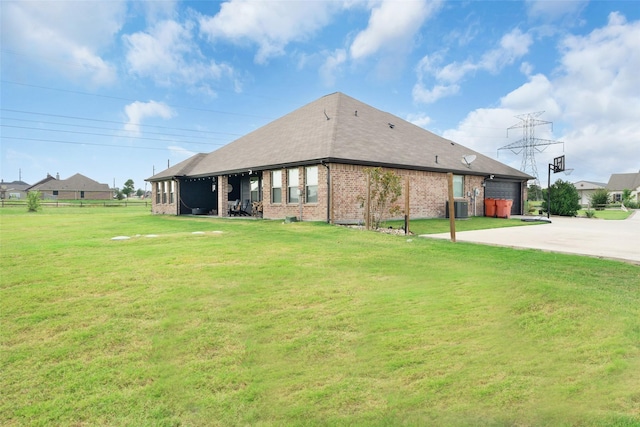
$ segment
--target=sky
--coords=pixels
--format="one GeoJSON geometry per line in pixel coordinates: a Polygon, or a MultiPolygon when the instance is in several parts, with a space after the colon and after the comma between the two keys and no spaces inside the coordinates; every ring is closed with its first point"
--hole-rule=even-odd
{"type": "Polygon", "coordinates": [[[0,176],[6,183],[20,179],[32,185],[50,174],[65,179],[77,173],[121,189],[129,178],[137,189],[151,189],[145,179],[197,153],[208,153],[326,94],[341,92],[525,172],[532,172],[533,161],[523,164],[524,152],[502,148],[522,141],[527,118],[533,120],[533,138],[561,143],[538,146],[534,156],[540,183],[546,188],[548,164],[563,154],[569,171],[552,175],[552,180],[607,182],[611,174],[640,172],[640,8],[636,1],[460,1],[390,0],[263,1],[251,0],[207,1],[149,1],[103,0],[67,1],[1,0],[0,176]]]}

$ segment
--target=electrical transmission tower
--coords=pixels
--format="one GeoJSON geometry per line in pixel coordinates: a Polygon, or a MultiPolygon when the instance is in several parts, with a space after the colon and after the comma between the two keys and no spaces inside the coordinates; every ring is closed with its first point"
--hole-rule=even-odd
{"type": "MultiPolygon", "coordinates": [[[[536,192],[540,191],[540,183],[535,158],[535,153],[544,151],[549,145],[558,144],[564,144],[564,142],[537,138],[535,136],[535,126],[550,125],[553,132],[553,123],[537,119],[544,111],[530,113],[514,116],[522,122],[507,128],[507,137],[509,130],[520,128],[524,131],[521,139],[517,141],[499,148],[498,151],[503,150],[509,150],[516,154],[522,154],[522,161],[520,169],[523,172],[535,177],[536,192]]],[[[542,195],[536,193],[536,199],[539,200],[542,195]]]]}

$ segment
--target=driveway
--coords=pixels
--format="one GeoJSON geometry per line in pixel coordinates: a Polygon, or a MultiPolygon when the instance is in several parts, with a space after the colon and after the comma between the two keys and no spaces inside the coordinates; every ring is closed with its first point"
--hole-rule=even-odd
{"type": "MultiPolygon", "coordinates": [[[[640,211],[637,211],[626,220],[609,220],[563,217],[551,217],[551,223],[536,225],[472,231],[456,232],[456,241],[520,248],[528,248],[554,252],[578,254],[625,261],[640,264],[640,211]]],[[[419,237],[450,239],[450,233],[429,235],[422,235],[419,237]]]]}

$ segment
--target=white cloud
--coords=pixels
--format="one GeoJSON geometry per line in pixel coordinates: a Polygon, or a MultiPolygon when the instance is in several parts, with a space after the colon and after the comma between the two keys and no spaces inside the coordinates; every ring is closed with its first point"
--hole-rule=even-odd
{"type": "Polygon", "coordinates": [[[339,73],[342,66],[347,60],[347,52],[343,49],[336,49],[333,53],[329,54],[319,70],[320,75],[323,81],[326,86],[333,86],[336,78],[336,74],[339,73]]]}
{"type": "Polygon", "coordinates": [[[207,87],[203,82],[210,80],[219,80],[224,77],[234,78],[234,70],[230,65],[217,63],[213,60],[207,60],[201,53],[193,37],[194,23],[188,21],[181,23],[171,20],[164,20],[156,23],[146,31],[123,36],[127,52],[126,59],[130,73],[143,77],[149,77],[161,86],[169,86],[175,83],[207,87]]]}
{"type": "Polygon", "coordinates": [[[526,3],[527,9],[529,16],[549,20],[556,20],[565,16],[575,14],[583,9],[587,5],[588,1],[584,0],[559,1],[543,0],[527,0],[526,3]]]}
{"type": "Polygon", "coordinates": [[[222,4],[219,13],[213,17],[203,16],[199,21],[201,32],[213,42],[220,38],[238,44],[259,45],[255,58],[256,63],[265,64],[269,58],[284,54],[284,49],[290,42],[303,41],[329,23],[332,12],[340,9],[340,3],[329,1],[292,2],[284,1],[270,1],[232,0],[222,4]]]}
{"type": "MultiPolygon", "coordinates": [[[[611,173],[635,172],[640,168],[637,155],[640,138],[640,87],[637,83],[637,71],[640,67],[640,50],[636,47],[640,36],[640,20],[629,24],[619,13],[611,13],[607,25],[583,36],[566,36],[560,44],[560,65],[550,77],[540,74],[529,76],[529,81],[501,98],[498,108],[479,109],[469,113],[457,128],[444,132],[444,136],[490,156],[500,147],[521,138],[516,129],[505,139],[506,128],[518,122],[514,115],[538,111],[546,111],[539,119],[553,122],[555,133],[551,133],[550,126],[535,127],[536,138],[560,140],[565,142],[564,151],[568,167],[576,169],[569,179],[573,181],[584,179],[606,182],[611,173]]],[[[546,151],[537,154],[538,172],[544,175],[545,165],[562,152],[561,146],[551,146],[546,151]]],[[[500,155],[500,160],[520,169],[521,156],[506,153],[500,155]]]]}
{"type": "Polygon", "coordinates": [[[441,98],[458,93],[461,81],[469,74],[479,71],[485,71],[496,74],[508,65],[512,65],[515,61],[527,54],[533,41],[531,36],[516,28],[502,37],[497,48],[485,52],[477,62],[469,60],[460,63],[454,62],[440,67],[445,52],[441,52],[423,57],[416,68],[417,76],[417,81],[413,89],[413,98],[416,103],[432,103],[441,98]],[[428,89],[425,81],[431,78],[435,81],[432,89],[428,89]]]}
{"type": "Polygon", "coordinates": [[[420,114],[409,114],[406,118],[407,121],[416,125],[417,126],[425,128],[431,123],[431,118],[427,115],[423,113],[418,113],[420,114]]]}
{"type": "Polygon", "coordinates": [[[127,117],[127,122],[124,127],[124,131],[132,132],[137,135],[140,135],[140,126],[146,118],[160,117],[164,119],[169,119],[177,115],[167,104],[160,102],[153,101],[145,102],[136,101],[130,104],[125,107],[125,113],[127,117]]]}
{"type": "Polygon", "coordinates": [[[412,47],[414,37],[427,18],[433,14],[440,6],[440,2],[428,2],[425,0],[411,1],[383,0],[372,9],[367,28],[359,33],[355,38],[350,48],[350,56],[356,60],[365,58],[375,54],[382,50],[387,52],[406,51],[412,47]]]}
{"type": "Polygon", "coordinates": [[[115,36],[122,27],[125,19],[126,5],[124,1],[115,0],[106,2],[2,2],[2,32],[3,48],[10,48],[30,58],[34,63],[56,71],[70,79],[80,79],[99,85],[112,83],[116,78],[116,68],[100,55],[112,44],[115,36]],[[101,19],[92,19],[98,15],[101,19]]]}

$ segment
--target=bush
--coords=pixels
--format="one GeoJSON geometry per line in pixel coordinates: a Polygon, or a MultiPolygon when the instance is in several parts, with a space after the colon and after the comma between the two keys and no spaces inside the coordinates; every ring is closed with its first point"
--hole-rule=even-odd
{"type": "Polygon", "coordinates": [[[365,223],[374,229],[378,229],[386,216],[388,214],[392,216],[400,214],[402,211],[399,206],[394,204],[400,196],[402,192],[401,177],[392,171],[384,171],[381,167],[375,168],[365,168],[364,172],[370,183],[370,191],[368,199],[366,195],[357,196],[362,208],[366,206],[369,212],[365,212],[365,223]]]}
{"type": "MultiPolygon", "coordinates": [[[[580,197],[576,188],[572,183],[558,180],[551,187],[551,204],[549,212],[554,215],[567,216],[576,216],[577,213],[581,208],[579,201],[580,197]]],[[[547,202],[549,188],[544,191],[544,199],[542,206],[545,211],[548,209],[547,202]]]]}
{"type": "Polygon", "coordinates": [[[609,192],[605,189],[598,189],[590,196],[590,203],[592,207],[598,209],[602,209],[611,202],[609,192]]]}
{"type": "Polygon", "coordinates": [[[41,193],[38,191],[29,191],[27,197],[27,208],[28,212],[36,212],[40,209],[41,205],[41,193]]]}

